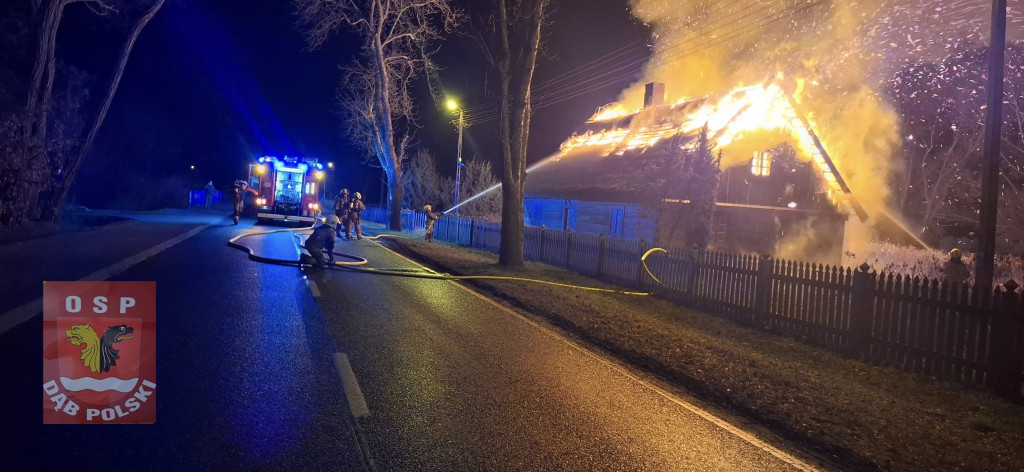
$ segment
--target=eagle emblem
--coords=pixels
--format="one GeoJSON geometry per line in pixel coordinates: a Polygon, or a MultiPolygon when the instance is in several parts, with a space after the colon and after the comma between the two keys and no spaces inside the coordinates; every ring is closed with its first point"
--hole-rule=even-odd
{"type": "Polygon", "coordinates": [[[82,349],[80,358],[85,366],[93,373],[109,372],[111,366],[116,366],[116,361],[121,358],[118,354],[119,350],[113,348],[115,343],[132,338],[134,329],[126,325],[110,326],[100,337],[89,324],[78,324],[65,331],[67,341],[76,346],[86,345],[82,349]]]}

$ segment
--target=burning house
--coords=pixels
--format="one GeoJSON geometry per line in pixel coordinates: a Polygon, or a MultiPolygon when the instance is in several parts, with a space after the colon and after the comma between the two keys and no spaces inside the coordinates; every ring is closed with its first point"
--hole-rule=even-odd
{"type": "MultiPolygon", "coordinates": [[[[524,213],[527,225],[609,234],[632,239],[643,239],[663,247],[680,247],[689,243],[675,231],[679,207],[692,204],[689,200],[669,198],[671,190],[651,199],[654,181],[666,179],[653,156],[678,155],[695,150],[703,132],[722,162],[711,225],[711,248],[733,252],[752,252],[838,263],[848,243],[847,235],[867,224],[869,216],[854,197],[793,96],[774,79],[763,84],[738,88],[723,95],[664,104],[664,85],[656,83],[647,84],[643,109],[628,112],[618,105],[601,109],[562,145],[560,152],[531,173],[527,181],[524,213]]],[[[666,188],[671,189],[672,182],[669,176],[666,188]]]]}

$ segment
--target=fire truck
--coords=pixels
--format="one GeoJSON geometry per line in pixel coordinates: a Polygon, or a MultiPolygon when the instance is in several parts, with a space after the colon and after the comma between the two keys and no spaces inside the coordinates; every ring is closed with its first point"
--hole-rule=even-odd
{"type": "Polygon", "coordinates": [[[263,156],[258,159],[256,163],[250,164],[250,187],[257,191],[255,202],[258,222],[263,223],[271,221],[313,224],[320,214],[320,193],[324,176],[323,165],[313,158],[263,156]]]}

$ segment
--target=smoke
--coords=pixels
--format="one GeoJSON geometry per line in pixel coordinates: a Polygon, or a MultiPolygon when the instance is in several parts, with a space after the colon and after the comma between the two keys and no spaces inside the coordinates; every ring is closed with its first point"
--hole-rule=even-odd
{"type": "MultiPolygon", "coordinates": [[[[868,208],[889,209],[890,176],[901,171],[899,118],[880,91],[885,80],[909,64],[937,60],[955,51],[987,41],[991,3],[986,0],[869,0],[860,1],[794,0],[743,0],[731,2],[688,0],[630,0],[633,14],[654,29],[653,55],[640,80],[622,92],[619,102],[627,108],[639,108],[643,102],[643,84],[654,81],[665,83],[667,101],[718,95],[738,87],[761,83],[781,72],[784,90],[793,93],[855,197],[868,208]]],[[[750,134],[722,149],[724,167],[749,164],[751,149],[768,149],[785,137],[770,133],[750,134]]],[[[1008,30],[1012,38],[1021,34],[1022,15],[1011,10],[1008,30]]]]}
{"type": "Polygon", "coordinates": [[[803,221],[786,229],[776,244],[774,255],[776,259],[789,260],[801,260],[836,265],[842,261],[842,249],[843,241],[837,238],[837,224],[843,224],[833,221],[826,221],[813,218],[803,221]]]}

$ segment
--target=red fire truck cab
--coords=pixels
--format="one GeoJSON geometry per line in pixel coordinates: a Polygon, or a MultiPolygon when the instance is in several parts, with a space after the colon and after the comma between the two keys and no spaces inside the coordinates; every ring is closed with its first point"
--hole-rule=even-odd
{"type": "Polygon", "coordinates": [[[319,194],[324,177],[323,166],[315,158],[283,157],[264,156],[259,158],[256,163],[250,164],[250,186],[258,192],[255,203],[258,222],[262,223],[270,221],[307,223],[312,225],[320,213],[319,194]]]}

